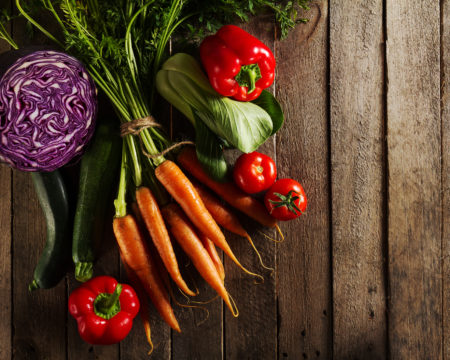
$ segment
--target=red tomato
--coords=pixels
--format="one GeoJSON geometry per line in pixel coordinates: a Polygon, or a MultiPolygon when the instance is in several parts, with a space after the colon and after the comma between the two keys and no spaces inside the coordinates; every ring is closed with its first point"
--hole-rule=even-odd
{"type": "Polygon", "coordinates": [[[234,180],[238,187],[248,194],[254,194],[268,189],[275,181],[277,172],[276,169],[275,162],[268,156],[258,152],[253,152],[246,154],[242,154],[235,163],[233,174],[234,180]]]}
{"type": "Polygon", "coordinates": [[[298,217],[305,211],[307,204],[307,199],[303,188],[296,180],[286,178],[284,179],[280,179],[272,185],[265,195],[264,200],[265,205],[271,215],[275,218],[282,221],[290,220],[298,217]]]}

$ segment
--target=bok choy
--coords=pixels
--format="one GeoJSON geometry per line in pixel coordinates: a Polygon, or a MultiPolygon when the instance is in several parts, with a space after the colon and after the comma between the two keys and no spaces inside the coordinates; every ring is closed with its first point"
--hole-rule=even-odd
{"type": "Polygon", "coordinates": [[[157,74],[156,79],[156,86],[159,93],[189,119],[196,130],[197,155],[207,171],[217,179],[223,179],[226,174],[226,165],[222,152],[222,145],[226,143],[246,153],[254,151],[270,137],[281,126],[283,119],[281,108],[273,96],[267,91],[264,96],[265,101],[260,101],[260,105],[250,102],[241,102],[220,95],[213,89],[198,63],[192,56],[182,53],[178,53],[168,59],[157,74]]]}

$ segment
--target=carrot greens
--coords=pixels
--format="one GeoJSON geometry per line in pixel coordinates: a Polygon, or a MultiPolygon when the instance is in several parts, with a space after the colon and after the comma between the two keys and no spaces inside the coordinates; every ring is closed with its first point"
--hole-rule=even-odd
{"type": "MultiPolygon", "coordinates": [[[[207,0],[202,1],[184,0],[80,0],[42,0],[36,1],[14,0],[19,13],[61,48],[82,61],[98,86],[108,97],[122,123],[148,118],[154,112],[156,89],[155,82],[157,73],[168,54],[168,46],[170,38],[180,42],[201,37],[226,23],[239,19],[245,21],[252,15],[268,11],[272,13],[279,25],[282,37],[286,36],[288,29],[294,26],[300,20],[296,8],[307,8],[309,0],[301,0],[284,2],[260,0],[239,1],[235,0],[207,0]],[[60,30],[51,32],[35,20],[35,14],[43,12],[51,16],[60,30]]],[[[164,200],[163,192],[153,180],[152,170],[166,160],[158,154],[170,145],[170,141],[159,127],[147,126],[139,131],[139,137],[126,136],[125,140],[130,161],[127,169],[131,170],[134,185],[139,186],[143,183],[143,177],[153,183],[152,189],[159,200],[164,200]],[[144,157],[140,148],[150,156],[144,157]],[[148,168],[151,175],[143,175],[148,168]]],[[[16,46],[12,39],[5,30],[5,24],[10,18],[5,15],[0,28],[0,37],[16,46]]]]}

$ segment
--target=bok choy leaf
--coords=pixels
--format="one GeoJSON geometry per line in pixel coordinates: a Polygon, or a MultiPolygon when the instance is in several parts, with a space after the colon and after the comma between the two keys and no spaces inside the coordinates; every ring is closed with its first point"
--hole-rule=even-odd
{"type": "Polygon", "coordinates": [[[242,151],[247,153],[255,150],[272,135],[273,123],[271,116],[262,107],[250,102],[240,102],[220,95],[211,87],[207,78],[194,58],[188,54],[178,53],[167,60],[157,74],[156,85],[160,94],[187,117],[196,128],[196,121],[201,121],[217,136],[226,140],[229,144],[242,151]]]}

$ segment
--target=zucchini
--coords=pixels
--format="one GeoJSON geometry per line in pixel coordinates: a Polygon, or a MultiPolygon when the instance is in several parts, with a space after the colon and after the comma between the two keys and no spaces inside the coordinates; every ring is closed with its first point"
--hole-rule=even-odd
{"type": "Polygon", "coordinates": [[[75,278],[82,282],[89,280],[93,274],[93,265],[98,244],[103,235],[104,225],[110,203],[110,199],[120,162],[121,146],[121,139],[118,133],[117,121],[111,121],[98,124],[92,143],[83,156],[81,162],[79,188],[74,223],[72,245],[72,258],[75,265],[75,278]]]}
{"type": "Polygon", "coordinates": [[[31,174],[37,196],[45,217],[47,232],[46,243],[35,269],[33,279],[29,286],[30,291],[40,288],[45,289],[56,286],[61,280],[65,276],[70,257],[70,222],[68,196],[63,179],[59,171],[56,170],[52,172],[32,172],[31,174]]]}

